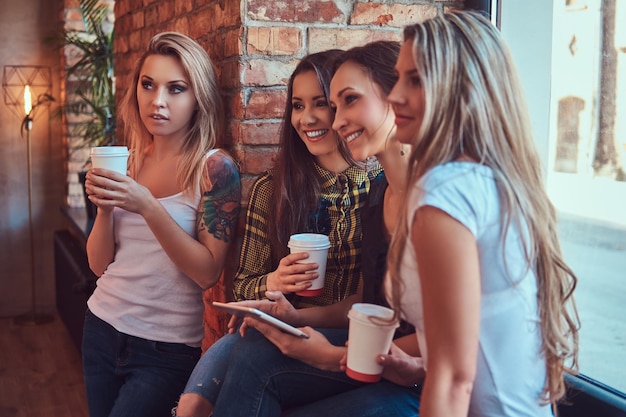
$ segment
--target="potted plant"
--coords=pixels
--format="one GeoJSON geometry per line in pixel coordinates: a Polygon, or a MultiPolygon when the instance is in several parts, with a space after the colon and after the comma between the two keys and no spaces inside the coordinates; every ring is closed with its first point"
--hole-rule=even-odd
{"type": "Polygon", "coordinates": [[[67,89],[68,95],[67,102],[64,109],[67,114],[72,114],[78,117],[73,120],[71,136],[83,138],[74,146],[105,146],[115,143],[115,115],[116,109],[114,89],[113,44],[113,29],[107,31],[103,24],[109,11],[108,5],[100,4],[98,0],[80,0],[79,3],[86,31],[68,30],[64,32],[63,41],[66,48],[71,46],[71,61],[66,68],[67,89]]]}
{"type": "MultiPolygon", "coordinates": [[[[71,138],[69,152],[73,153],[77,150],[91,147],[112,145],[116,143],[116,108],[114,87],[113,44],[113,29],[106,30],[106,18],[109,12],[109,7],[98,0],[80,0],[79,4],[84,24],[86,30],[63,30],[62,45],[69,54],[66,70],[66,102],[61,110],[65,112],[67,122],[68,134],[71,138]]],[[[85,196],[85,203],[87,207],[88,216],[92,219],[95,214],[95,207],[85,196]]],[[[79,173],[79,181],[84,185],[86,170],[79,173]]],[[[87,159],[84,168],[90,163],[87,159]]]]}

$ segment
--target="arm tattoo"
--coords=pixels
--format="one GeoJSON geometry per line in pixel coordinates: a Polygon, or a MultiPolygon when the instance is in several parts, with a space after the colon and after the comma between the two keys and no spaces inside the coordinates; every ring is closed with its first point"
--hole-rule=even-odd
{"type": "Polygon", "coordinates": [[[237,167],[233,160],[221,153],[216,153],[207,160],[207,168],[212,185],[211,190],[205,192],[202,198],[201,205],[197,219],[199,231],[206,230],[217,239],[226,242],[230,242],[237,225],[240,208],[241,192],[241,186],[239,172],[237,167]]]}

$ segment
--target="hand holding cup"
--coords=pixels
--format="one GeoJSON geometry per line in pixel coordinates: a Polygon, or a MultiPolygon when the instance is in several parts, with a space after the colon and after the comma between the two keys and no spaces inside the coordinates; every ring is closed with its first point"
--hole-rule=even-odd
{"type": "Polygon", "coordinates": [[[349,331],[346,374],[353,379],[364,382],[378,382],[383,372],[383,366],[377,360],[378,355],[389,353],[395,330],[399,325],[397,320],[391,321],[394,314],[393,310],[379,305],[363,303],[355,303],[348,314],[349,320],[349,331]]]}
{"type": "Polygon", "coordinates": [[[308,254],[307,262],[315,263],[318,267],[313,272],[318,275],[311,280],[311,285],[306,289],[296,292],[297,295],[304,296],[318,296],[323,293],[328,252],[330,246],[330,242],[328,236],[322,234],[306,233],[292,235],[288,243],[291,254],[302,253],[304,252],[308,254]]]}

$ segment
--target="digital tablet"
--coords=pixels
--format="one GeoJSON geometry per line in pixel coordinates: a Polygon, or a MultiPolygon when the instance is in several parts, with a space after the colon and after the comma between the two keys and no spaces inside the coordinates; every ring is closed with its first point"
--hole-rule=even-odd
{"type": "Polygon", "coordinates": [[[282,331],[298,337],[309,338],[309,335],[294,327],[278,319],[255,308],[239,305],[232,303],[223,303],[214,301],[211,305],[224,310],[236,316],[244,316],[246,315],[254,317],[277,328],[282,331]]]}

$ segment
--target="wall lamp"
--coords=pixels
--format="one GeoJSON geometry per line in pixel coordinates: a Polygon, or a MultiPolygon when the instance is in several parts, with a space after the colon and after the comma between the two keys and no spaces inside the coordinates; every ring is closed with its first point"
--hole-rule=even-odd
{"type": "Polygon", "coordinates": [[[5,104],[21,119],[20,133],[23,137],[26,132],[27,152],[28,189],[29,240],[30,246],[30,259],[31,303],[30,312],[15,317],[15,323],[19,325],[37,325],[47,323],[53,320],[53,315],[37,313],[35,275],[35,260],[32,203],[32,179],[31,134],[34,119],[42,106],[48,106],[54,99],[50,93],[52,85],[50,68],[42,66],[4,66],[2,87],[5,104]]]}

